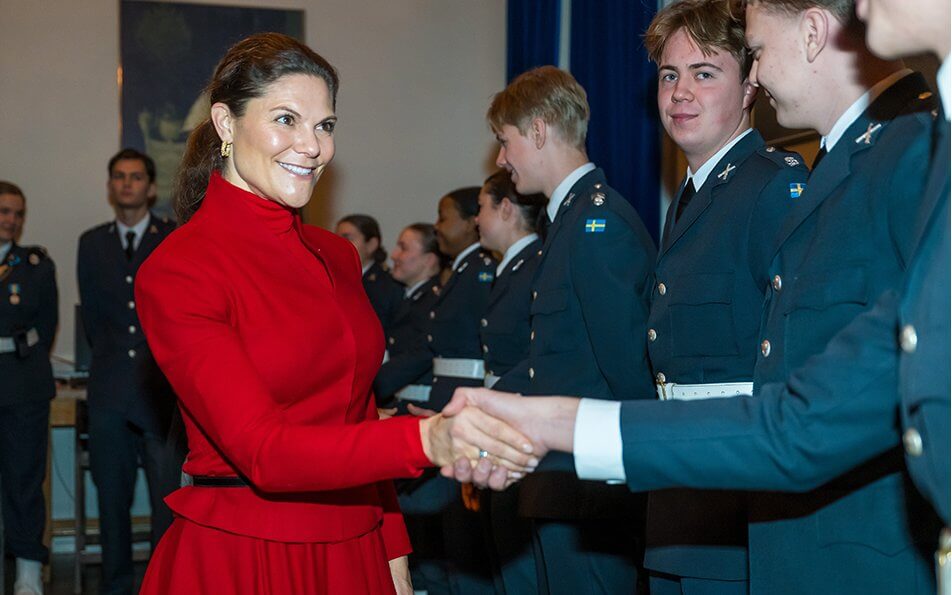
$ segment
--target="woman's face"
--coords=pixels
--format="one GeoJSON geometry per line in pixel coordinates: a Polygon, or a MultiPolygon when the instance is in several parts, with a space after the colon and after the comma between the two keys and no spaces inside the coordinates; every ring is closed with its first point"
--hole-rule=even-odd
{"type": "Polygon", "coordinates": [[[300,208],[308,202],[315,184],[326,166],[334,156],[334,130],[337,120],[328,86],[320,77],[304,74],[282,76],[268,87],[263,95],[248,101],[244,115],[236,118],[225,104],[217,103],[212,106],[212,118],[221,139],[233,143],[232,156],[226,159],[223,175],[227,181],[249,192],[291,208],[300,208]]]}
{"type": "Polygon", "coordinates": [[[400,235],[391,254],[393,263],[392,274],[393,278],[409,286],[426,279],[438,272],[438,260],[435,254],[425,252],[419,233],[411,229],[404,229],[400,235]]]}
{"type": "MultiPolygon", "coordinates": [[[[492,196],[484,187],[479,196],[479,210],[477,221],[480,240],[482,246],[489,250],[504,252],[508,246],[504,246],[511,217],[506,218],[503,203],[495,204],[492,196]]],[[[511,215],[511,205],[508,210],[511,215]]]]}
{"type": "Polygon", "coordinates": [[[455,200],[448,196],[444,196],[439,202],[438,211],[438,218],[435,225],[435,230],[440,251],[453,258],[478,239],[475,218],[465,219],[461,214],[455,200]]]}
{"type": "Polygon", "coordinates": [[[372,260],[375,252],[379,246],[379,241],[375,238],[371,240],[367,240],[357,227],[348,222],[343,221],[337,224],[336,230],[336,234],[350,241],[356,248],[361,260],[361,264],[365,265],[372,260]]]}

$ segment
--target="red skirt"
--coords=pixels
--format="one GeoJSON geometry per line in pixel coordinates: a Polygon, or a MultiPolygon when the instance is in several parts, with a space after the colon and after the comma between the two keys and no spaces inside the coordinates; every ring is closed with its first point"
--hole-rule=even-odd
{"type": "Polygon", "coordinates": [[[337,543],[285,543],[238,535],[199,525],[178,516],[161,539],[148,566],[140,593],[145,595],[216,594],[264,595],[317,594],[378,595],[395,593],[383,542],[379,528],[357,538],[337,543]]]}

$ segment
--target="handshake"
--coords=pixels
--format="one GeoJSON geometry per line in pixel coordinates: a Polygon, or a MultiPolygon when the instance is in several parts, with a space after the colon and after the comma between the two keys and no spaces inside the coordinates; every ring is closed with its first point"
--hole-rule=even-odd
{"type": "Polygon", "coordinates": [[[425,453],[446,477],[496,490],[503,490],[534,470],[546,453],[552,450],[572,452],[575,420],[579,399],[566,397],[536,397],[526,398],[516,394],[499,392],[481,388],[458,388],[452,399],[440,413],[415,411],[429,416],[421,422],[421,436],[425,453]]]}

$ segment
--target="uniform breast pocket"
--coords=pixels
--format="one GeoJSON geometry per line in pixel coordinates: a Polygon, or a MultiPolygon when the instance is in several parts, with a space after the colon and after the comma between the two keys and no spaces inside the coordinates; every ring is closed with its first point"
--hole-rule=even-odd
{"type": "Polygon", "coordinates": [[[580,322],[573,325],[568,313],[569,290],[563,286],[551,289],[535,291],[530,311],[532,330],[534,334],[532,338],[532,350],[537,353],[543,354],[570,350],[576,348],[576,340],[575,333],[579,332],[580,322]]]}
{"type": "Polygon", "coordinates": [[[785,335],[784,340],[787,358],[791,365],[797,365],[814,353],[818,353],[841,328],[864,309],[869,300],[868,274],[862,265],[841,269],[800,274],[791,292],[789,300],[783,310],[785,317],[785,335]]]}
{"type": "Polygon", "coordinates": [[[672,334],[672,350],[675,356],[685,357],[704,356],[726,356],[737,355],[739,348],[735,334],[733,308],[734,277],[732,273],[712,273],[673,277],[668,284],[669,310],[672,334]]]}

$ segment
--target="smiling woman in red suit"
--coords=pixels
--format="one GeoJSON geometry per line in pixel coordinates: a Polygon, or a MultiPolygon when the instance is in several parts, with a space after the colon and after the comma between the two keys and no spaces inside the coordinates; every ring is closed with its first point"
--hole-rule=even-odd
{"type": "Polygon", "coordinates": [[[176,209],[184,224],[155,251],[137,275],[136,307],[154,355],[179,397],[191,449],[184,468],[195,482],[166,498],[177,518],[156,550],[145,577],[142,593],[412,593],[405,559],[410,547],[390,479],[416,476],[427,466],[450,463],[457,456],[476,458],[480,448],[508,460],[517,473],[535,460],[506,444],[527,445],[522,437],[500,424],[487,434],[476,429],[486,418],[401,417],[377,421],[371,385],[384,351],[381,328],[363,291],[359,259],[351,243],[328,232],[302,224],[297,210],[308,202],[317,179],[334,155],[336,72],[324,59],[291,37],[263,33],[241,41],[225,54],[210,83],[211,118],[191,134],[176,191],[176,209]]]}

